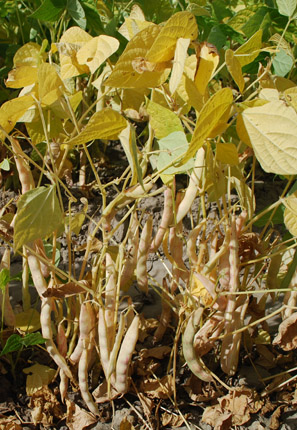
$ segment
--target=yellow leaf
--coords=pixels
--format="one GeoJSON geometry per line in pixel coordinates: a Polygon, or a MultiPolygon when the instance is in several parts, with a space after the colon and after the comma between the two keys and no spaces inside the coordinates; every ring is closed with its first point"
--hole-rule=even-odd
{"type": "Polygon", "coordinates": [[[86,32],[78,27],[71,27],[64,33],[60,40],[60,42],[55,44],[58,49],[60,57],[61,73],[61,77],[63,80],[69,78],[85,73],[89,73],[89,68],[85,65],[80,65],[77,59],[76,55],[79,50],[85,43],[89,42],[93,38],[86,32]]]}
{"type": "Polygon", "coordinates": [[[194,107],[199,113],[202,108],[204,103],[203,97],[198,90],[194,82],[194,79],[197,66],[197,59],[196,55],[192,55],[186,58],[183,76],[177,89],[177,94],[187,103],[194,107]]]}
{"type": "MultiPolygon", "coordinates": [[[[33,104],[34,106],[34,101],[30,95],[21,97],[15,98],[4,103],[0,108],[0,124],[4,130],[8,133],[13,129],[16,123],[27,111],[33,104]]],[[[0,138],[3,139],[5,138],[2,132],[0,130],[0,138]]]]}
{"type": "Polygon", "coordinates": [[[74,26],[65,31],[62,36],[60,40],[60,43],[66,43],[75,44],[79,46],[79,47],[83,46],[83,44],[91,40],[93,38],[88,33],[77,26],[74,26]]]}
{"type": "Polygon", "coordinates": [[[8,78],[5,83],[7,88],[20,88],[28,86],[34,84],[37,80],[37,67],[31,66],[22,66],[12,70],[8,73],[8,78]]]}
{"type": "Polygon", "coordinates": [[[140,31],[152,24],[151,22],[147,22],[143,13],[143,12],[140,7],[136,4],[132,7],[131,11],[130,16],[126,18],[124,24],[119,28],[118,32],[128,40],[130,40],[140,31]]]}
{"type": "Polygon", "coordinates": [[[79,48],[77,47],[71,47],[71,51],[70,49],[67,51],[69,55],[66,55],[60,54],[61,77],[63,80],[76,76],[86,73],[89,73],[89,68],[85,65],[80,65],[77,60],[76,55],[77,52],[79,48]]]}
{"type": "Polygon", "coordinates": [[[209,306],[213,302],[213,298],[212,297],[204,286],[203,284],[197,276],[193,275],[191,283],[191,294],[194,296],[198,298],[203,301],[204,306],[209,306]]]}
{"type": "Polygon", "coordinates": [[[190,39],[179,38],[177,42],[174,57],[173,66],[170,79],[169,82],[169,89],[171,94],[174,94],[180,82],[182,77],[186,59],[187,57],[187,51],[190,43],[190,39]]]}
{"type": "Polygon", "coordinates": [[[24,45],[20,48],[18,50],[14,56],[13,61],[14,67],[17,68],[23,66],[33,66],[37,67],[41,61],[45,59],[46,54],[40,55],[41,46],[36,43],[30,42],[24,45]]]}
{"type": "Polygon", "coordinates": [[[119,134],[127,125],[126,120],[117,112],[111,109],[107,108],[103,110],[98,112],[97,112],[92,116],[83,130],[75,137],[66,142],[60,147],[64,149],[68,146],[72,147],[76,145],[80,145],[95,139],[107,139],[114,140],[118,139],[119,134]]]}
{"type": "Polygon", "coordinates": [[[159,27],[155,25],[152,25],[136,34],[133,38],[127,45],[123,53],[116,64],[111,74],[104,84],[107,86],[119,88],[152,88],[161,85],[167,79],[169,72],[169,68],[166,69],[166,64],[162,65],[158,70],[149,71],[147,67],[148,65],[145,59],[147,53],[160,31],[159,27]],[[135,71],[137,61],[140,66],[143,61],[143,69],[140,67],[135,71]]]}
{"type": "Polygon", "coordinates": [[[262,46],[262,30],[258,30],[247,42],[242,45],[236,50],[234,54],[235,56],[238,60],[241,66],[242,67],[254,61],[259,54],[262,46]]]}
{"type": "Polygon", "coordinates": [[[16,322],[15,327],[24,332],[28,332],[29,333],[34,332],[40,329],[41,325],[40,324],[40,316],[39,312],[32,308],[27,311],[19,313],[15,315],[16,319],[16,322]]]}
{"type": "Polygon", "coordinates": [[[38,67],[38,86],[39,98],[40,102],[44,105],[49,105],[53,103],[59,99],[62,95],[64,87],[63,83],[61,79],[58,74],[55,66],[48,63],[44,63],[38,67]]]}
{"type": "Polygon", "coordinates": [[[216,148],[216,154],[217,160],[221,161],[222,163],[227,164],[231,166],[238,165],[239,163],[238,154],[237,149],[235,145],[231,143],[217,143],[216,148]]]}
{"type": "Polygon", "coordinates": [[[93,74],[103,62],[115,52],[116,52],[119,46],[119,42],[116,38],[105,35],[99,35],[101,36],[95,37],[88,42],[84,44],[82,48],[80,48],[76,55],[79,64],[83,65],[87,65],[93,74]]]}
{"type": "Polygon", "coordinates": [[[244,79],[242,73],[241,65],[238,59],[234,54],[234,52],[230,49],[228,49],[225,54],[225,60],[227,67],[228,70],[238,87],[240,92],[242,93],[244,89],[245,84],[244,79]]]}
{"type": "Polygon", "coordinates": [[[219,56],[217,50],[214,45],[212,45],[206,42],[203,42],[200,47],[200,52],[198,58],[198,66],[194,81],[197,88],[200,94],[204,96],[207,86],[214,72],[218,65],[219,61],[219,56]]]}
{"type": "Polygon", "coordinates": [[[236,128],[237,133],[240,140],[246,144],[248,146],[252,148],[252,146],[249,135],[246,129],[241,112],[237,117],[236,128]]]}
{"type": "Polygon", "coordinates": [[[285,225],[288,230],[292,235],[293,236],[297,236],[297,192],[291,194],[285,201],[284,221],[285,225]]]}
{"type": "Polygon", "coordinates": [[[230,110],[233,101],[233,97],[231,89],[225,88],[220,90],[211,97],[203,107],[199,115],[189,148],[182,160],[183,164],[193,157],[199,148],[203,145],[204,141],[208,138],[222,117],[226,115],[230,110]]]}
{"type": "Polygon", "coordinates": [[[147,106],[147,111],[150,116],[150,123],[154,131],[155,135],[157,139],[161,139],[165,137],[174,132],[179,131],[183,132],[183,128],[180,120],[176,114],[168,109],[160,105],[149,100],[147,106]]]}
{"type": "Polygon", "coordinates": [[[176,43],[179,38],[194,40],[198,37],[198,29],[195,16],[189,12],[183,11],[175,14],[169,19],[159,33],[149,51],[147,54],[146,58],[149,62],[158,63],[164,62],[172,59],[174,55],[176,43]]]}
{"type": "Polygon", "coordinates": [[[56,370],[47,366],[43,365],[37,363],[32,366],[23,369],[23,372],[28,375],[26,382],[26,389],[27,395],[32,396],[36,391],[40,390],[45,386],[49,385],[54,379],[56,372],[56,370]]]}
{"type": "Polygon", "coordinates": [[[286,175],[293,175],[297,174],[297,114],[295,110],[282,101],[273,101],[259,107],[248,108],[242,113],[244,122],[252,144],[256,157],[265,171],[277,174],[286,175]]]}

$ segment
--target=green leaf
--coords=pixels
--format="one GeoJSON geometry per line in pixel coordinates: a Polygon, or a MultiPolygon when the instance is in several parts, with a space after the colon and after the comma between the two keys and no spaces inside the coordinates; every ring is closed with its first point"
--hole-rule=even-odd
{"type": "Polygon", "coordinates": [[[292,16],[297,6],[297,4],[296,0],[276,0],[278,10],[280,14],[285,16],[290,17],[292,16]]]}
{"type": "MultiPolygon", "coordinates": [[[[177,163],[176,158],[184,153],[188,150],[189,144],[186,137],[185,133],[181,131],[176,131],[163,138],[159,140],[158,144],[160,152],[157,157],[157,167],[158,171],[169,165],[171,163],[177,163]]],[[[168,175],[184,173],[188,171],[194,167],[194,159],[192,158],[181,166],[175,166],[173,165],[162,172],[162,174],[168,175]]]]}
{"type": "Polygon", "coordinates": [[[60,17],[62,13],[65,8],[65,2],[62,0],[45,0],[37,10],[30,15],[31,18],[35,18],[46,22],[53,22],[57,21],[60,17]]]}
{"type": "Polygon", "coordinates": [[[55,230],[59,230],[63,224],[63,217],[57,196],[56,195],[55,185],[47,187],[42,186],[27,192],[21,196],[18,202],[18,208],[15,222],[14,237],[14,249],[17,250],[22,246],[38,238],[44,238],[52,234],[55,230]]]}
{"type": "Polygon", "coordinates": [[[1,356],[5,355],[5,354],[13,352],[18,351],[24,347],[26,347],[45,343],[45,339],[42,336],[40,332],[36,332],[38,333],[29,333],[22,337],[20,335],[16,334],[11,335],[6,342],[6,343],[0,355],[1,356]]]}
{"type": "MultiPolygon", "coordinates": [[[[283,224],[284,220],[284,206],[282,205],[280,205],[276,210],[271,220],[271,224],[273,225],[278,224],[283,224]]],[[[272,213],[272,210],[270,210],[258,219],[253,225],[260,228],[260,227],[264,227],[268,221],[272,213]]]]}
{"type": "Polygon", "coordinates": [[[2,356],[6,354],[11,352],[18,351],[23,347],[21,335],[13,334],[8,338],[4,347],[2,351],[1,352],[0,356],[2,356]]]}
{"type": "Polygon", "coordinates": [[[4,291],[6,286],[8,283],[10,279],[10,271],[7,269],[5,268],[0,271],[0,288],[3,292],[4,291]]]}
{"type": "Polygon", "coordinates": [[[22,343],[25,347],[42,344],[45,343],[45,339],[42,336],[40,332],[36,332],[34,333],[29,333],[25,335],[22,339],[22,343]]]}
{"type": "Polygon", "coordinates": [[[70,16],[82,29],[86,29],[86,19],[85,12],[79,0],[67,0],[67,11],[70,16]]]}
{"type": "Polygon", "coordinates": [[[282,49],[280,49],[280,51],[276,53],[276,54],[272,62],[274,73],[279,76],[284,77],[289,73],[292,68],[294,64],[294,62],[293,58],[289,55],[282,49]]]}
{"type": "Polygon", "coordinates": [[[255,13],[254,15],[250,17],[246,23],[241,29],[247,37],[252,37],[258,30],[262,28],[263,21],[266,14],[267,14],[268,10],[266,7],[260,7],[255,13]]]}
{"type": "Polygon", "coordinates": [[[225,45],[227,38],[225,34],[222,30],[222,26],[220,25],[215,25],[217,26],[213,26],[208,37],[207,41],[212,44],[215,45],[218,51],[225,45]]]}
{"type": "Polygon", "coordinates": [[[0,169],[1,169],[5,171],[9,171],[10,169],[10,165],[9,160],[5,158],[0,164],[0,169]]]}
{"type": "Polygon", "coordinates": [[[101,34],[102,32],[103,34],[103,27],[101,21],[100,15],[96,7],[96,2],[93,0],[82,0],[81,4],[84,10],[87,22],[87,25],[88,29],[92,29],[92,31],[96,36],[101,34]]]}

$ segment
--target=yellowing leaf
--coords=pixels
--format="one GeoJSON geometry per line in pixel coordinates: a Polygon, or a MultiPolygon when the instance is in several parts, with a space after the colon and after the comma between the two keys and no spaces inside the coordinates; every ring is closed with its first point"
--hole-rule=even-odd
{"type": "Polygon", "coordinates": [[[28,332],[29,333],[34,332],[40,329],[41,325],[40,324],[40,316],[39,312],[32,308],[24,312],[19,313],[15,315],[16,322],[15,327],[24,332],[28,332]]]}
{"type": "Polygon", "coordinates": [[[204,96],[207,86],[214,72],[218,65],[219,61],[219,57],[216,47],[206,42],[203,42],[200,47],[200,52],[198,58],[198,66],[194,81],[197,88],[200,94],[204,96]]]}
{"type": "Polygon", "coordinates": [[[23,66],[38,66],[40,62],[41,62],[45,55],[40,55],[41,46],[36,43],[30,42],[24,45],[20,48],[18,50],[14,56],[13,61],[14,67],[17,68],[23,66]]]}
{"type": "Polygon", "coordinates": [[[226,115],[229,111],[232,105],[233,99],[232,91],[228,87],[220,90],[211,97],[203,107],[198,118],[192,139],[189,148],[182,161],[184,163],[194,156],[198,149],[202,146],[204,142],[210,135],[222,117],[226,115]]]}
{"type": "Polygon", "coordinates": [[[151,22],[147,22],[143,13],[140,7],[136,4],[132,7],[130,15],[127,19],[126,17],[124,24],[119,28],[118,32],[128,40],[130,40],[140,31],[152,24],[151,22]]]}
{"type": "Polygon", "coordinates": [[[174,56],[173,66],[169,83],[169,89],[171,94],[174,94],[181,80],[183,73],[186,57],[187,59],[187,51],[190,43],[190,39],[179,38],[176,45],[176,48],[174,56]]]}
{"type": "Polygon", "coordinates": [[[60,229],[63,221],[61,208],[56,193],[55,186],[52,185],[47,187],[42,186],[29,191],[28,191],[19,198],[18,203],[17,214],[15,219],[14,236],[14,249],[17,250],[24,245],[39,238],[44,238],[51,234],[55,231],[60,229]]]}
{"type": "Polygon", "coordinates": [[[138,111],[141,105],[145,100],[145,95],[146,97],[149,93],[149,89],[147,88],[139,88],[135,89],[123,89],[121,94],[122,98],[122,110],[129,109],[133,109],[137,111],[138,111]]]}
{"type": "Polygon", "coordinates": [[[159,63],[171,60],[174,56],[175,48],[177,40],[181,38],[193,40],[197,38],[198,34],[198,29],[195,16],[189,12],[183,11],[175,14],[169,19],[159,33],[149,51],[147,54],[146,59],[151,62],[159,63]]]}
{"type": "Polygon", "coordinates": [[[119,88],[152,88],[160,85],[165,82],[169,73],[169,68],[166,69],[166,64],[162,65],[158,70],[148,70],[148,65],[145,59],[147,53],[157,37],[160,31],[159,27],[155,25],[152,25],[136,34],[133,38],[127,45],[123,53],[116,64],[111,74],[104,84],[107,86],[119,88]],[[138,63],[139,67],[136,67],[136,62],[138,63]],[[143,68],[140,67],[143,62],[143,68]]]}
{"type": "Polygon", "coordinates": [[[154,131],[155,135],[157,139],[161,139],[176,131],[180,131],[183,132],[183,128],[180,120],[176,114],[168,109],[152,101],[148,101],[147,107],[147,111],[150,116],[150,124],[154,131]]]}
{"type": "Polygon", "coordinates": [[[37,67],[31,66],[22,66],[17,68],[10,71],[8,75],[8,78],[5,83],[8,88],[20,88],[25,87],[31,85],[35,83],[37,79],[37,67]]]}
{"type": "Polygon", "coordinates": [[[260,52],[262,44],[262,30],[258,30],[247,42],[242,45],[236,50],[234,54],[235,56],[238,60],[241,66],[242,67],[250,63],[256,59],[260,52]]]}
{"type": "Polygon", "coordinates": [[[105,35],[99,35],[101,36],[95,37],[88,42],[84,44],[82,48],[80,48],[76,55],[79,64],[83,65],[87,65],[92,73],[96,71],[100,65],[118,49],[119,45],[119,41],[113,37],[105,35]]]}
{"type": "Polygon", "coordinates": [[[265,172],[271,172],[276,174],[289,175],[293,175],[297,173],[297,114],[295,110],[281,101],[274,101],[266,104],[260,107],[248,108],[242,113],[244,122],[257,158],[265,172]]]}
{"type": "MultiPolygon", "coordinates": [[[[4,130],[8,133],[13,129],[16,123],[27,111],[34,103],[33,98],[29,95],[21,97],[15,98],[4,103],[0,108],[0,124],[4,130]]],[[[4,134],[0,131],[0,138],[4,139],[4,134]]]]}
{"type": "Polygon", "coordinates": [[[239,163],[238,154],[237,149],[235,145],[231,143],[217,143],[216,148],[216,154],[217,160],[221,161],[222,163],[227,164],[231,166],[238,165],[239,163]]]}
{"type": "Polygon", "coordinates": [[[284,93],[287,103],[292,106],[295,110],[296,112],[297,110],[297,86],[295,86],[295,87],[287,89],[286,89],[284,93]]]}
{"type": "Polygon", "coordinates": [[[38,86],[39,98],[40,102],[44,105],[49,105],[55,102],[61,97],[64,87],[63,83],[61,79],[58,74],[55,66],[48,63],[44,63],[38,67],[38,86]]]}
{"type": "Polygon", "coordinates": [[[288,197],[285,202],[284,221],[285,225],[288,230],[292,235],[293,236],[297,236],[297,192],[295,192],[288,197]]]}
{"type": "Polygon", "coordinates": [[[240,92],[242,93],[244,89],[245,84],[244,79],[242,74],[241,65],[238,59],[234,54],[234,52],[230,49],[228,49],[225,54],[225,59],[226,65],[228,70],[238,87],[240,92]]]}
{"type": "Polygon", "coordinates": [[[114,140],[118,139],[119,134],[127,125],[126,120],[117,112],[111,109],[107,108],[103,110],[95,113],[90,119],[85,127],[78,135],[61,145],[61,148],[64,149],[68,146],[72,147],[76,145],[80,145],[95,139],[107,139],[114,140]]]}
{"type": "Polygon", "coordinates": [[[38,363],[31,366],[23,369],[23,372],[28,375],[26,382],[26,389],[27,395],[32,396],[36,391],[41,390],[43,386],[47,386],[52,382],[54,378],[56,373],[56,369],[51,368],[47,366],[38,363]]]}

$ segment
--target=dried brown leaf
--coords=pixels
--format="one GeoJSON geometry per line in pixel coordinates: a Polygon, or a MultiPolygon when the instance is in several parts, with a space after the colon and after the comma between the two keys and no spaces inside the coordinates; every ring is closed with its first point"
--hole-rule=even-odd
{"type": "Polygon", "coordinates": [[[11,417],[1,416],[0,421],[0,430],[21,430],[22,428],[22,427],[19,423],[21,422],[15,417],[11,417]]]}
{"type": "Polygon", "coordinates": [[[279,331],[277,336],[274,340],[272,344],[280,346],[283,350],[288,351],[290,351],[296,348],[297,348],[297,312],[296,312],[291,315],[291,316],[287,318],[281,323],[279,327],[279,331]]]}
{"type": "Polygon", "coordinates": [[[172,396],[173,392],[173,387],[174,381],[172,375],[165,375],[163,378],[159,379],[148,379],[141,382],[140,386],[140,390],[144,393],[149,397],[153,398],[166,399],[171,396],[172,396]]]}
{"type": "Polygon", "coordinates": [[[140,354],[145,358],[150,357],[158,359],[162,359],[166,356],[170,354],[171,350],[171,347],[167,346],[159,346],[157,347],[156,347],[148,349],[144,349],[140,351],[140,354]]]}
{"type": "Polygon", "coordinates": [[[51,426],[55,420],[61,420],[63,416],[61,406],[56,396],[46,385],[40,390],[36,391],[31,397],[29,403],[29,408],[33,409],[31,410],[32,420],[34,424],[41,423],[46,426],[51,426]]]}
{"type": "MultiPolygon", "coordinates": [[[[163,414],[162,412],[161,419],[162,425],[165,427],[176,428],[180,427],[184,424],[184,420],[182,416],[166,412],[164,412],[163,414]]],[[[187,415],[185,415],[184,418],[187,418],[187,415]]]]}
{"type": "Polygon", "coordinates": [[[111,386],[110,395],[109,397],[108,392],[107,382],[106,380],[98,386],[93,392],[92,394],[94,398],[96,403],[104,403],[108,401],[112,400],[118,397],[119,397],[119,393],[114,389],[111,386]]]}
{"type": "Polygon", "coordinates": [[[278,430],[280,427],[280,423],[279,418],[281,417],[284,407],[284,405],[280,405],[273,413],[271,417],[270,426],[268,427],[272,430],[278,430]]]}
{"type": "Polygon", "coordinates": [[[78,405],[66,398],[65,401],[66,401],[67,409],[66,423],[69,430],[82,430],[97,422],[97,419],[91,414],[78,406],[78,405]]]}
{"type": "MultiPolygon", "coordinates": [[[[55,287],[49,287],[43,294],[44,297],[50,297],[61,298],[68,297],[86,292],[84,288],[78,284],[73,282],[69,282],[65,284],[60,284],[55,287]]],[[[90,288],[88,281],[80,281],[80,284],[87,288],[90,288]]]]}
{"type": "Polygon", "coordinates": [[[225,412],[221,409],[220,405],[216,404],[218,405],[207,407],[204,412],[202,417],[202,421],[209,425],[213,426],[214,430],[230,430],[232,423],[232,414],[229,412],[225,411],[225,412]]]}
{"type": "Polygon", "coordinates": [[[218,399],[219,403],[206,409],[203,415],[202,420],[210,425],[214,425],[216,430],[229,429],[227,425],[232,426],[242,425],[250,420],[250,414],[258,412],[263,405],[263,401],[258,399],[256,391],[246,388],[237,387],[235,390],[230,392],[229,394],[218,399]],[[229,420],[231,417],[231,423],[229,420]]]}

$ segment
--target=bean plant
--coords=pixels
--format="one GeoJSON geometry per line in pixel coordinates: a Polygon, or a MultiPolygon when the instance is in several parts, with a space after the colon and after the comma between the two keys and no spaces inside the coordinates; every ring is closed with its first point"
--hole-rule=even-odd
{"type": "MultiPolygon", "coordinates": [[[[113,7],[102,1],[97,9],[91,1],[81,1],[80,16],[63,7],[56,9],[59,26],[40,6],[31,17],[51,24],[41,37],[21,44],[12,57],[12,66],[5,80],[5,101],[0,108],[1,176],[3,192],[12,187],[18,194],[15,211],[10,211],[10,201],[1,208],[2,270],[10,271],[10,252],[22,256],[22,313],[17,315],[9,300],[9,276],[1,283],[2,307],[2,332],[5,326],[24,336],[19,321],[29,315],[34,306],[28,287],[31,279],[40,303],[39,320],[44,347],[58,369],[61,401],[67,402],[70,387],[78,387],[87,409],[95,416],[100,416],[99,404],[137,390],[136,357],[146,325],[144,316],[137,311],[129,294],[131,285],[136,285],[145,300],[153,288],[161,298],[162,310],[153,337],[154,345],[161,345],[167,333],[171,334],[172,351],[166,372],[175,376],[183,364],[203,384],[234,394],[231,377],[237,374],[244,350],[251,354],[258,344],[290,351],[296,348],[296,270],[297,200],[295,176],[297,172],[297,98],[293,25],[296,21],[296,1],[263,2],[259,10],[249,2],[228,2],[229,10],[219,2],[166,2],[162,17],[145,2],[113,2],[113,7]],[[274,176],[282,186],[278,200],[257,210],[257,180],[274,176]],[[109,145],[119,145],[124,162],[119,174],[112,171],[105,181],[101,172],[108,161],[109,145]],[[164,275],[161,284],[150,276],[148,268],[151,260],[164,262],[164,275]],[[78,273],[75,269],[76,236],[84,234],[83,257],[78,273]],[[163,206],[160,220],[146,208],[146,201],[159,198],[163,206]],[[62,240],[67,256],[69,270],[62,270],[56,260],[62,240]],[[269,329],[270,318],[276,314],[281,318],[277,336],[273,339],[269,329]],[[88,211],[92,193],[99,195],[101,204],[94,216],[88,211]],[[96,386],[91,389],[90,376],[97,365],[101,372],[96,386]],[[269,299],[279,303],[275,312],[268,313],[269,299]],[[75,212],[78,203],[77,187],[81,192],[83,209],[75,212]],[[97,14],[100,20],[94,28],[90,24],[97,14]],[[216,366],[211,365],[210,354],[216,355],[216,366]],[[124,231],[121,241],[117,239],[120,228],[124,231]],[[122,308],[124,296],[129,304],[122,308]]],[[[23,2],[17,13],[26,5],[30,10],[34,2],[23,2]]],[[[204,421],[214,425],[205,409],[204,421]]],[[[177,402],[175,381],[172,402],[177,402]]],[[[2,353],[8,351],[2,338],[2,353]]]]}

